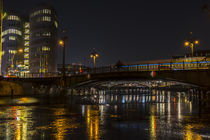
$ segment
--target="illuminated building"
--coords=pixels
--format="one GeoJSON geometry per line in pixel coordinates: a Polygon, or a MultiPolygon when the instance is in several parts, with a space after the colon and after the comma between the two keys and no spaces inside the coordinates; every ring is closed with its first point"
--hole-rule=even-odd
{"type": "Polygon", "coordinates": [[[3,54],[2,55],[2,72],[4,75],[8,73],[14,73],[14,71],[18,72],[20,73],[23,69],[24,68],[23,61],[23,53],[18,53],[18,51],[16,50],[23,49],[24,45],[24,40],[23,38],[24,30],[23,26],[25,22],[24,18],[18,14],[14,12],[7,12],[7,15],[3,22],[2,39],[3,44],[2,45],[3,54]]]}
{"type": "Polygon", "coordinates": [[[58,26],[56,13],[54,9],[50,6],[43,4],[33,9],[30,13],[30,37],[31,35],[30,42],[30,59],[29,57],[30,65],[30,72],[33,73],[40,73],[57,72],[57,28],[58,26]]]}

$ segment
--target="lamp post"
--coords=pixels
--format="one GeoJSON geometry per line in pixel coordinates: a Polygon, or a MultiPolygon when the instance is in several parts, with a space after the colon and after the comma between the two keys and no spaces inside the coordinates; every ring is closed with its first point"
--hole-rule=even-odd
{"type": "Polygon", "coordinates": [[[62,53],[63,51],[63,57],[62,61],[63,61],[62,71],[62,75],[64,83],[64,89],[66,86],[66,81],[65,68],[65,45],[67,38],[67,36],[65,36],[60,40],[59,41],[59,47],[60,45],[63,49],[62,53]]]}
{"type": "MultiPolygon", "coordinates": [[[[184,44],[186,48],[187,47],[190,47],[191,49],[191,54],[193,58],[194,50],[194,46],[199,44],[199,41],[195,39],[191,39],[193,38],[186,40],[184,44]]],[[[192,35],[192,31],[190,34],[192,35]]]]}
{"type": "Polygon", "coordinates": [[[93,60],[94,67],[95,69],[96,65],[95,62],[97,57],[99,57],[98,53],[95,51],[95,48],[93,48],[93,51],[90,56],[93,60]]]}

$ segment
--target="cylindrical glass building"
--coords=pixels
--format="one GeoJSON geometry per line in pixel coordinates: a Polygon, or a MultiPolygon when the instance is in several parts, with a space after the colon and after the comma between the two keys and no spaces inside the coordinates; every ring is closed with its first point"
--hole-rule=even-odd
{"type": "Polygon", "coordinates": [[[30,13],[30,19],[29,17],[30,23],[30,49],[29,53],[30,59],[29,57],[30,63],[30,73],[50,73],[57,72],[57,30],[58,24],[57,20],[56,11],[52,7],[48,5],[42,4],[33,9],[30,13]]]}

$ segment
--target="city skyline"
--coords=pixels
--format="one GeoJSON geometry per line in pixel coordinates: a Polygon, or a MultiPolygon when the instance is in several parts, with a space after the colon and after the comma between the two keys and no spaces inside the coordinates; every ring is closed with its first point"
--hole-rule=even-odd
{"type": "MultiPolygon", "coordinates": [[[[65,28],[67,30],[69,38],[67,42],[67,63],[79,62],[89,64],[90,59],[89,56],[93,48],[95,47],[101,58],[97,59],[97,65],[103,65],[112,64],[118,61],[119,59],[124,62],[128,62],[148,60],[169,58],[173,55],[179,55],[184,54],[184,42],[189,32],[192,32],[200,41],[199,49],[208,49],[210,42],[208,39],[209,23],[208,14],[202,11],[202,6],[208,1],[190,1],[188,0],[184,2],[174,1],[166,2],[168,1],[153,2],[153,5],[145,1],[141,2],[133,0],[128,2],[126,1],[99,1],[101,2],[91,1],[87,2],[83,1],[75,2],[71,1],[66,3],[54,2],[48,0],[42,1],[31,1],[30,2],[24,0],[19,4],[13,0],[9,0],[4,3],[5,10],[10,8],[13,10],[19,11],[23,14],[23,11],[29,11],[34,4],[38,4],[42,2],[48,3],[55,7],[58,13],[59,23],[59,29],[65,28]]],[[[61,62],[62,53],[60,48],[59,57],[59,62],[61,62]]]]}

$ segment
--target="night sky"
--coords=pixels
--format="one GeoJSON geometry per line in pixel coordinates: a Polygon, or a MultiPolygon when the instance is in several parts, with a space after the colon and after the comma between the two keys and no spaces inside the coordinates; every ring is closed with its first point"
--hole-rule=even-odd
{"type": "MultiPolygon", "coordinates": [[[[192,31],[195,37],[199,38],[200,42],[199,49],[210,49],[210,19],[208,16],[207,12],[202,12],[202,6],[210,1],[210,0],[131,0],[41,0],[4,0],[4,8],[18,11],[22,13],[26,13],[30,11],[30,9],[43,2],[51,4],[57,11],[60,24],[60,29],[66,29],[69,37],[67,44],[67,56],[66,58],[68,63],[73,63],[71,62],[90,64],[90,58],[89,58],[92,48],[96,48],[96,49],[100,56],[97,60],[97,66],[112,64],[120,60],[124,62],[131,62],[156,59],[171,58],[171,56],[184,54],[184,41],[189,33],[192,31]]],[[[61,60],[61,53],[59,53],[59,60],[61,60]]]]}

